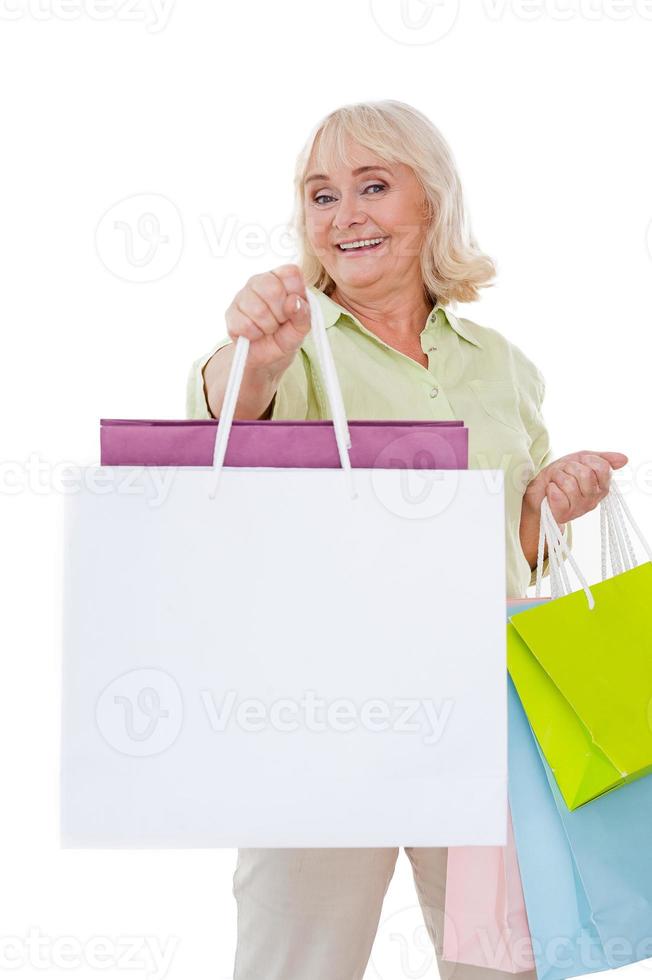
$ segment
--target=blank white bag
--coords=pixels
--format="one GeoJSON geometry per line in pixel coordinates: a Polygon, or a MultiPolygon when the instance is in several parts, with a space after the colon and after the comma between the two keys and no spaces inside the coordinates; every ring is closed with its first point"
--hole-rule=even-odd
{"type": "Polygon", "coordinates": [[[504,503],[502,470],[431,471],[424,491],[424,471],[348,469],[346,421],[318,306],[310,301],[325,373],[343,469],[224,468],[223,460],[248,344],[239,342],[218,432],[214,468],[91,467],[85,473],[84,489],[66,500],[62,734],[61,841],[66,847],[265,847],[505,845],[506,841],[506,716],[504,503]]]}

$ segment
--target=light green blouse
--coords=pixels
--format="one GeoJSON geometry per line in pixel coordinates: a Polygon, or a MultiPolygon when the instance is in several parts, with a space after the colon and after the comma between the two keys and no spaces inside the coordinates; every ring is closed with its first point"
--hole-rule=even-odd
{"type": "MultiPolygon", "coordinates": [[[[388,345],[362,325],[359,320],[323,293],[313,289],[322,306],[348,419],[462,419],[469,430],[469,468],[505,470],[506,595],[521,598],[536,580],[521,549],[519,533],[522,498],[527,483],[554,458],[541,410],[546,386],[542,374],[520,349],[495,330],[456,316],[437,302],[421,333],[421,349],[429,356],[427,368],[388,345]]],[[[271,419],[324,419],[330,416],[313,340],[309,333],[291,366],[283,376],[272,406],[271,419]]],[[[186,414],[188,418],[212,418],[205,396],[203,368],[214,352],[232,341],[226,336],[192,365],[187,384],[186,414]]],[[[567,543],[573,545],[570,521],[565,532],[567,543]]],[[[548,574],[547,560],[542,571],[548,574]]]]}

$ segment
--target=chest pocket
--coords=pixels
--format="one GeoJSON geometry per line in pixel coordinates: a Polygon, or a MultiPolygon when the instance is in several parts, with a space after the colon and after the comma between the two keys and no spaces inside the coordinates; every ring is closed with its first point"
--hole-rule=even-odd
{"type": "Polygon", "coordinates": [[[523,435],[525,431],[519,411],[519,400],[517,391],[510,381],[478,379],[473,379],[468,381],[469,386],[487,414],[511,429],[523,435]]]}

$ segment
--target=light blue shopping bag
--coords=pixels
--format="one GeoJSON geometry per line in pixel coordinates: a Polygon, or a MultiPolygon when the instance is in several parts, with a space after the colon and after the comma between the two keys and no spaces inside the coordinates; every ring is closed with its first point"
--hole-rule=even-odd
{"type": "MultiPolygon", "coordinates": [[[[508,685],[509,719],[509,794],[518,859],[539,980],[560,980],[617,967],[652,957],[652,776],[648,776],[597,799],[572,812],[568,810],[535,739],[511,679],[508,685]]],[[[531,606],[532,602],[520,604],[508,603],[508,614],[531,606]]]]}

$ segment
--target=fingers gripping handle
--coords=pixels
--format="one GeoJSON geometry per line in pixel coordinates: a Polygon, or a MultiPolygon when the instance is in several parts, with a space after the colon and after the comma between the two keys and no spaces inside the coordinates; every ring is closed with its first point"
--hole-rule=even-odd
{"type": "MultiPolygon", "coordinates": [[[[355,496],[350,459],[348,451],[351,447],[351,440],[342,395],[319,301],[312,293],[307,292],[311,315],[311,328],[332,417],[341,466],[346,471],[351,482],[352,495],[355,496]]],[[[213,456],[214,484],[209,496],[214,499],[217,491],[222,470],[249,349],[250,342],[247,338],[240,336],[237,341],[218,423],[213,456]]]]}

